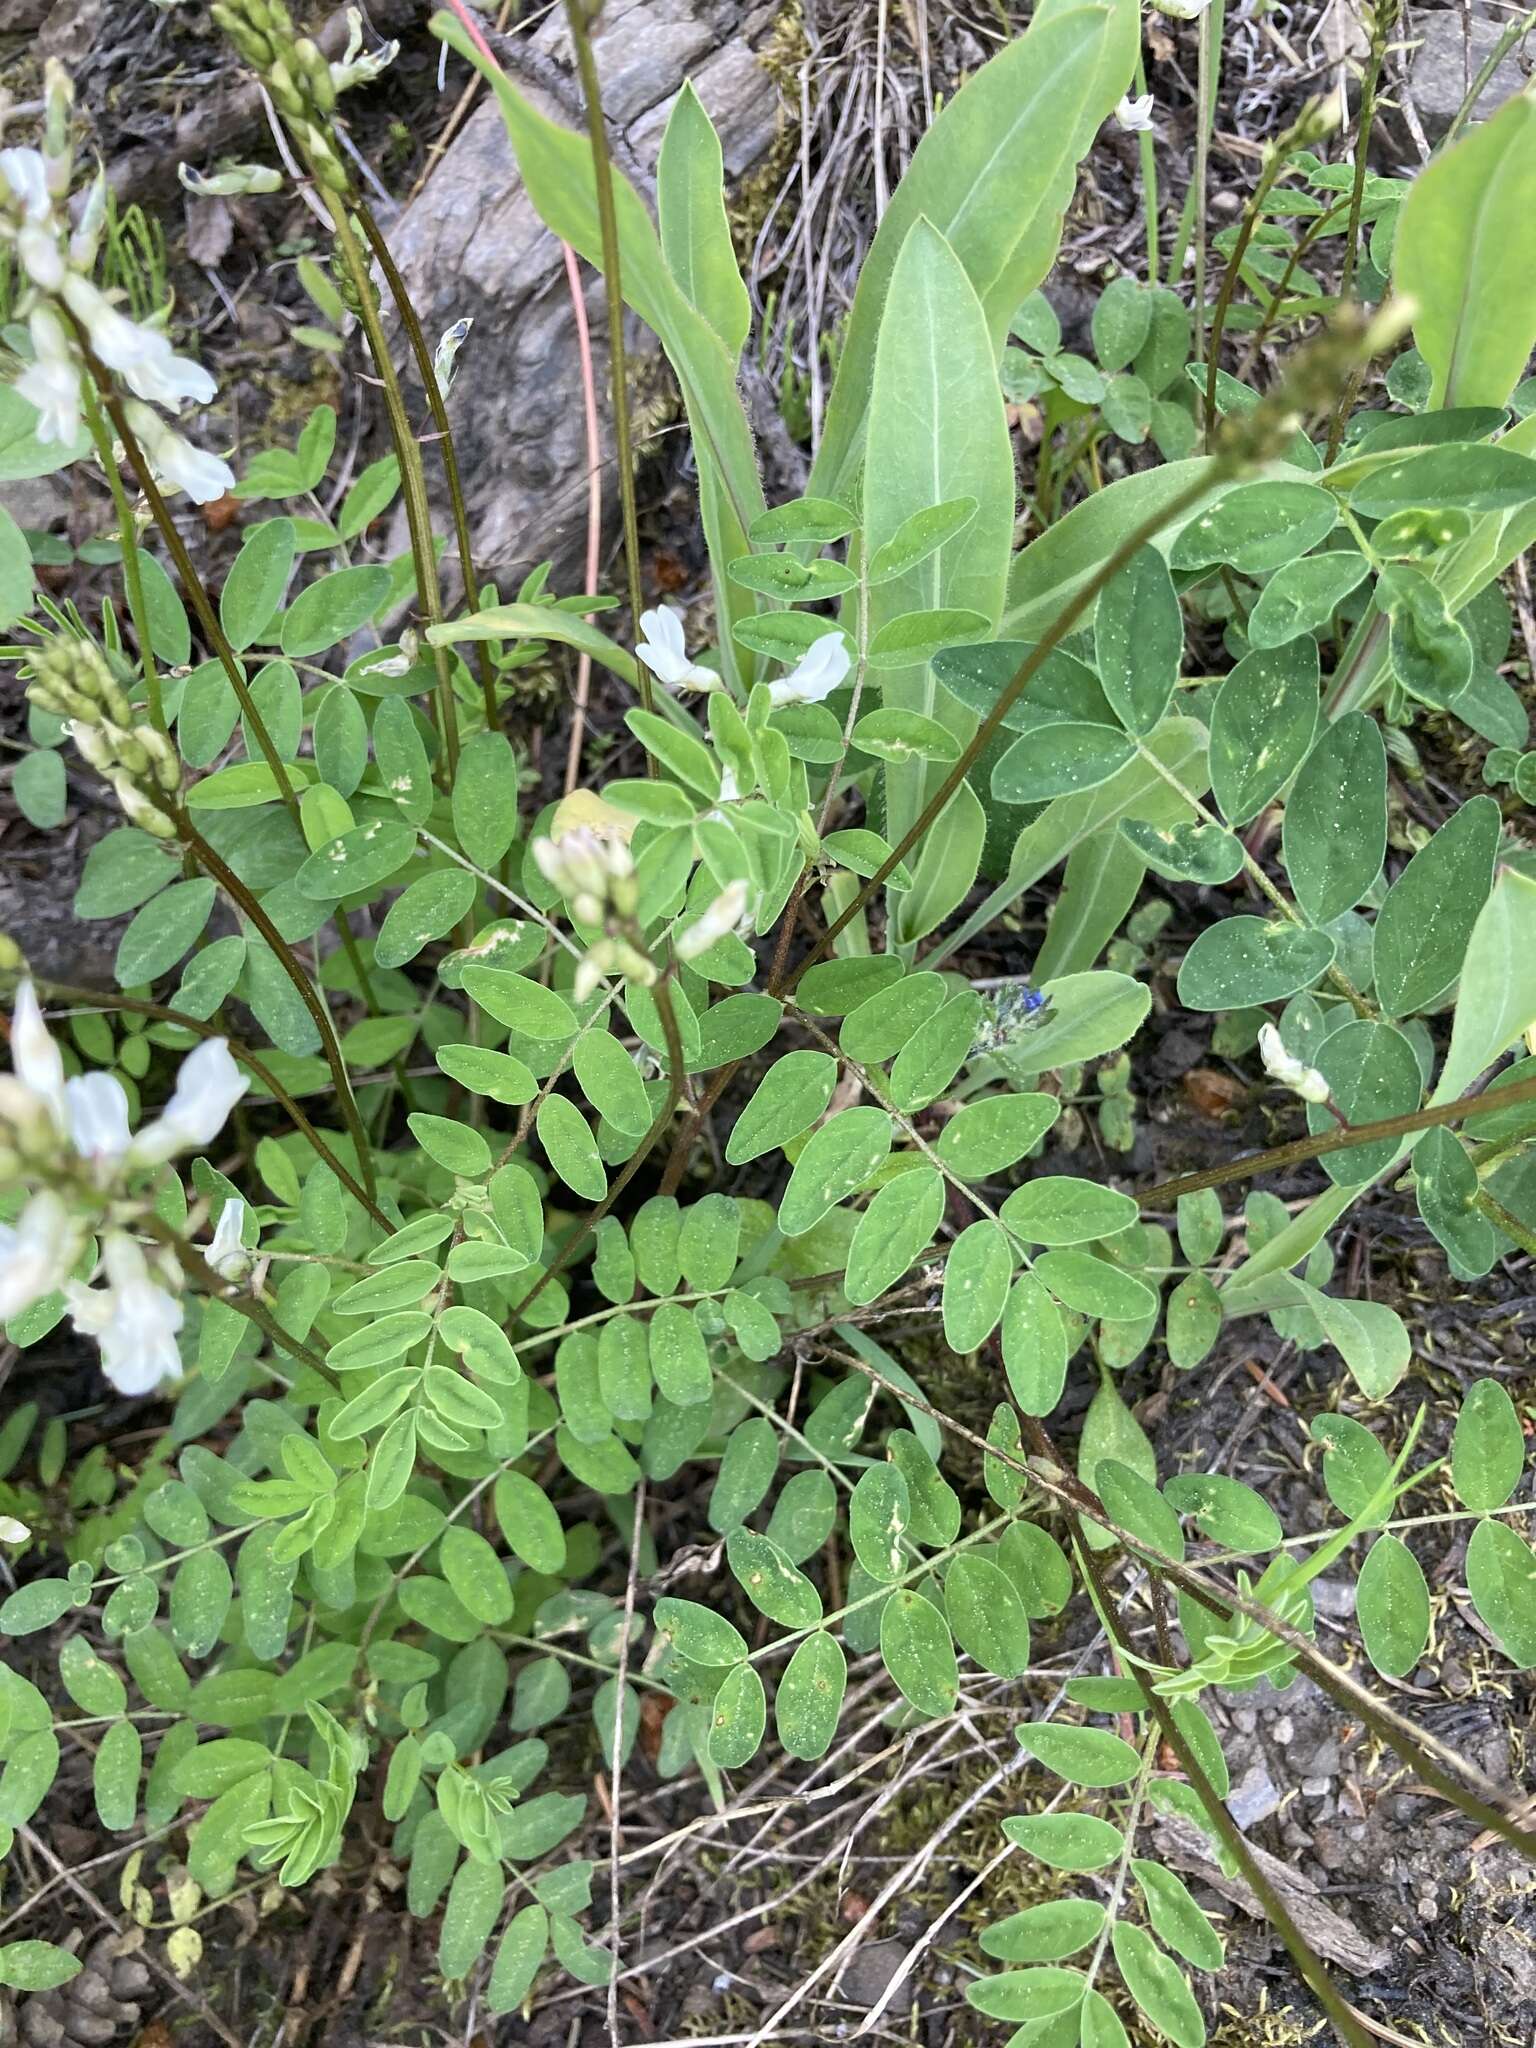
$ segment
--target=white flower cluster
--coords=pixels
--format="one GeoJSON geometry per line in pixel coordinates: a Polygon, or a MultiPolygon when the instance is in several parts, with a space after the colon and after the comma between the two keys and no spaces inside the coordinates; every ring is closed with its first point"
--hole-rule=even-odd
{"type": "MultiPolygon", "coordinates": [[[[20,984],[11,1021],[12,1075],[0,1075],[0,1166],[35,1178],[41,1169],[61,1184],[31,1193],[14,1226],[0,1224],[0,1322],[19,1314],[50,1293],[64,1291],[75,1330],[98,1341],[108,1379],[123,1394],[144,1394],[181,1371],[176,1340],[183,1318],[177,1270],[147,1255],[135,1236],[113,1219],[110,1205],[133,1170],[158,1167],[180,1153],[211,1144],[247,1086],[222,1038],[206,1041],[184,1059],[165,1111],[136,1134],[130,1131],[127,1097],[115,1077],[102,1073],[66,1079],[60,1050],[50,1037],[30,981],[20,984]],[[103,1286],[85,1285],[71,1276],[86,1243],[92,1208],[108,1212],[99,1245],[103,1286]]],[[[249,1265],[242,1244],[244,1203],[226,1202],[209,1251],[209,1262],[226,1280],[242,1278],[249,1265]]]]}
{"type": "Polygon", "coordinates": [[[223,461],[193,447],[151,407],[158,406],[175,416],[184,400],[206,405],[215,395],[214,381],[200,365],[175,354],[163,330],[131,319],[91,279],[106,212],[106,179],[99,171],[77,225],[71,230],[66,206],[75,163],[69,131],[73,87],[58,61],[49,58],[46,70],[46,123],[42,147],[0,148],[0,242],[11,248],[24,289],[16,310],[26,317],[34,358],[15,381],[15,388],[38,413],[37,439],[73,448],[82,434],[82,381],[87,373],[81,342],[128,388],[125,413],[160,480],[204,504],[233,488],[234,475],[223,461]]]}
{"type": "MultiPolygon", "coordinates": [[[[687,655],[682,616],[666,606],[642,613],[640,624],[644,638],[637,644],[636,654],[666,687],[707,693],[723,688],[722,678],[716,672],[692,661],[687,655]]],[[[833,628],[813,642],[789,674],[767,684],[772,706],[822,702],[841,684],[849,672],[851,661],[843,633],[833,628]]]]}

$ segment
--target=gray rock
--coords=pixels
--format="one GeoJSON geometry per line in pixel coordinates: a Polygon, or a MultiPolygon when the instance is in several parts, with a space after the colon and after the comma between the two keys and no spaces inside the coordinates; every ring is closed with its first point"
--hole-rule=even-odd
{"type": "MultiPolygon", "coordinates": [[[[1474,12],[1465,19],[1459,7],[1443,11],[1417,10],[1414,23],[1423,40],[1411,63],[1410,92],[1427,137],[1434,143],[1444,136],[1460,108],[1470,85],[1502,36],[1502,24],[1474,12]]],[[[1532,72],[1533,48],[1530,38],[1517,42],[1496,68],[1473,111],[1474,119],[1486,119],[1524,86],[1532,72]]]]}
{"type": "Polygon", "coordinates": [[[1238,1827],[1245,1832],[1275,1812],[1281,1804],[1281,1795],[1264,1764],[1256,1762],[1241,1778],[1233,1788],[1227,1801],[1228,1810],[1238,1827]]]}
{"type": "MultiPolygon", "coordinates": [[[[420,196],[386,232],[430,343],[460,317],[474,319],[449,402],[479,574],[495,577],[505,593],[520,573],[547,556],[555,558],[557,588],[581,588],[588,485],[581,375],[564,259],[558,242],[540,221],[523,187],[497,106],[486,94],[443,156],[420,196]]],[[[687,0],[614,0],[603,15],[593,40],[617,166],[650,200],[654,162],[669,111],[686,76],[691,78],[720,135],[727,174],[736,177],[763,158],[779,121],[776,90],[752,49],[772,24],[772,9],[726,0],[698,7],[687,0]]],[[[493,47],[520,89],[548,117],[576,130],[584,125],[579,95],[572,83],[563,13],[556,12],[528,38],[496,38],[493,47]]],[[[610,512],[615,499],[602,284],[583,264],[583,288],[595,359],[605,453],[604,502],[610,512]]],[[[632,386],[641,393],[665,386],[654,338],[631,319],[625,331],[632,386]]]]}
{"type": "Polygon", "coordinates": [[[849,2004],[867,2009],[875,2005],[907,1963],[910,1952],[906,1944],[895,1939],[887,1939],[858,1948],[842,1975],[841,1995],[849,2004]]]}

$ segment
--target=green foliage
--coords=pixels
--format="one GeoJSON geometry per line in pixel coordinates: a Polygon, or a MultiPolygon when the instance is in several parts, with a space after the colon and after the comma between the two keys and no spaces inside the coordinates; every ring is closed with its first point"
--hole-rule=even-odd
{"type": "MultiPolygon", "coordinates": [[[[1409,1327],[1386,1302],[1336,1293],[1329,1233],[1366,1189],[1400,1187],[1464,1281],[1531,1239],[1529,1061],[1503,1067],[1536,1027],[1536,882],[1493,794],[1425,819],[1392,789],[1417,717],[1490,742],[1489,786],[1532,783],[1498,576],[1536,530],[1536,433],[1505,418],[1536,324],[1455,220],[1469,202],[1492,235],[1526,226],[1530,111],[1510,107],[1404,186],[1365,175],[1366,296],[1412,282],[1417,349],[1351,414],[1368,356],[1345,336],[1276,393],[1218,374],[1215,430],[1181,297],[1123,275],[1096,302],[1091,361],[1069,349],[1042,294],[1077,162],[1130,79],[1137,17],[1050,4],[947,103],[891,201],[860,275],[807,495],[768,507],[736,378],[751,315],[721,197],[721,147],[691,86],[675,102],[658,167],[658,225],[623,179],[613,192],[626,300],[659,337],[684,394],[716,604],[714,647],[689,652],[649,613],[639,660],[600,627],[601,593],[551,594],[547,569],[444,616],[432,536],[384,561],[368,534],[398,492],[426,504],[415,438],[337,490],[333,410],[247,462],[236,497],[260,506],[205,608],[145,548],[129,554],[132,637],[110,616],[92,708],[126,818],[90,850],[74,911],[119,920],[115,1003],[43,990],[72,1020],[69,1078],[114,1076],[127,1113],[162,1092],[158,1062],[233,1024],[249,1093],[231,1135],[185,1136],[192,1162],[65,1144],[34,1051],[0,1156],[8,1228],[34,1184],[73,1203],[63,1265],[6,1327],[25,1349],[74,1312],[102,1237],[131,1232],[179,1317],[169,1419],[136,1478],[86,1457],[70,1475],[62,1570],[24,1570],[0,1626],[47,1646],[86,1743],[99,1825],[176,1832],[201,1893],[309,1884],[383,1829],[412,1916],[438,1916],[437,1969],[510,2014],[550,1971],[605,1984],[624,1928],[588,1938],[594,1865],[561,1857],[591,1817],[571,1753],[698,1778],[721,1804],[770,1743],[806,1762],[834,1748],[853,1664],[901,1729],[951,1716],[976,1672],[1017,1679],[1038,1627],[1087,1594],[1115,1638],[1119,1676],[1083,1675],[1017,1739],[1060,1796],[1003,1824],[1010,1844],[1065,1877],[1105,1877],[986,1927],[969,2003],[1037,2041],[1117,2048],[1129,2009],[1181,2048],[1205,2039],[1187,1972],[1221,1969],[1221,1937],[1179,1878],[1145,1854],[1148,1812],[1170,1807],[1220,1831],[1227,1768],[1201,1696],[1324,1673],[1387,1742],[1403,1727],[1318,1645],[1308,1585],[1324,1571],[1353,1573],[1365,1655],[1391,1681],[1419,1665],[1451,1544],[1406,1498],[1438,1469],[1377,1410],[1413,1370],[1409,1327]],[[1238,1476],[1164,1473],[1124,1376],[1149,1349],[1192,1376],[1240,1319],[1258,1316],[1333,1373],[1336,1406],[1313,1427],[1331,1522],[1295,1536],[1238,1476]],[[1297,1214],[1266,1191],[1229,1213],[1213,1185],[1288,1156],[1133,1192],[1141,1026],[1169,990],[1302,1102],[1321,1192],[1297,1214]],[[626,774],[530,807],[502,720],[526,666],[593,659],[644,700],[625,713],[626,774]],[[986,1385],[985,1432],[950,1415],[897,1314],[916,1305],[986,1385]],[[1031,973],[972,972],[966,949],[1045,884],[1051,917],[1031,973]],[[1124,1643],[1105,1573],[1124,1552],[1155,1590],[1157,1626],[1124,1643]],[[1008,405],[1037,408],[1042,439],[1022,548],[1008,405]],[[645,1518],[698,1498],[711,1584],[690,1597],[682,1517],[645,1518]]],[[[1536,1666],[1536,1557],[1519,1529],[1526,1418],[1490,1379],[1461,1403],[1447,1460],[1472,1607],[1512,1663],[1536,1666]]],[[[1246,239],[1216,240],[1246,291],[1230,330],[1287,330],[1346,172],[1291,146],[1246,239]]],[[[554,233],[601,262],[607,206],[589,145],[491,75],[531,201],[554,233]]],[[[50,1702],[12,1668],[0,1684],[0,1826],[31,1824],[61,1766],[50,1702]]],[[[70,799],[59,712],[40,700],[12,789],[36,829],[60,825],[70,799]]],[[[0,475],[41,474],[79,451],[41,441],[0,392],[0,475]]],[[[0,1946],[0,1984],[46,1991],[75,1967],[45,1942],[0,1946]]],[[[11,624],[35,604],[32,554],[0,514],[0,601],[11,624]]],[[[33,618],[32,672],[83,644],[84,622],[50,604],[33,618]]],[[[0,1429],[0,1480],[9,1517],[35,1412],[0,1429]]],[[[68,1432],[56,1425],[35,1453],[40,1500],[62,1483],[68,1432]]],[[[305,286],[338,328],[343,303],[313,263],[305,286]]]]}

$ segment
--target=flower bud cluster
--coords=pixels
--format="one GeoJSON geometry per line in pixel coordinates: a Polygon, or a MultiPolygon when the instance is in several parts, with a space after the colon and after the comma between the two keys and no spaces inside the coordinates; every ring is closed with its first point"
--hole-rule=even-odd
{"type": "Polygon", "coordinates": [[[633,861],[623,840],[581,825],[555,839],[543,838],[533,841],[533,856],[542,874],[566,897],[573,920],[582,925],[600,929],[577,968],[573,989],[578,1001],[587,999],[605,975],[616,974],[639,986],[650,987],[658,980],[658,968],[642,949],[638,922],[639,894],[633,861]]]}
{"type": "Polygon", "coordinates": [[[106,215],[106,183],[99,171],[76,224],[70,223],[68,201],[74,170],[70,123],[74,87],[60,64],[50,57],[45,67],[45,114],[42,146],[0,148],[0,245],[13,255],[21,288],[14,317],[25,318],[33,354],[13,386],[36,411],[38,441],[74,447],[83,432],[82,386],[88,374],[84,349],[127,387],[129,420],[161,479],[204,504],[224,495],[235,482],[223,461],[195,449],[150,407],[156,405],[175,416],[184,400],[206,405],[215,395],[214,381],[201,366],[175,354],[162,328],[133,320],[92,278],[106,215]]]}
{"type": "Polygon", "coordinates": [[[182,762],[170,739],[152,726],[135,720],[134,710],[104,655],[92,643],[60,635],[32,657],[27,696],[39,708],[65,720],[65,728],[83,758],[111,784],[128,821],[157,838],[172,838],[176,829],[164,802],[178,793],[182,782],[182,762]]]}
{"type": "Polygon", "coordinates": [[[341,60],[329,63],[311,37],[299,35],[283,0],[217,0],[211,15],[260,78],[300,146],[318,183],[339,196],[347,197],[352,181],[336,143],[334,117],[339,93],[376,78],[398,55],[398,42],[388,42],[372,53],[362,52],[363,22],[359,9],[348,8],[348,41],[341,60]]]}

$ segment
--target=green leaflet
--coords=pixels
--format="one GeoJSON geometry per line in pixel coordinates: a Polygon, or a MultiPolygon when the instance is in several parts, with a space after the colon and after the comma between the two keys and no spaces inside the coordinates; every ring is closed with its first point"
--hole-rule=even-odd
{"type": "Polygon", "coordinates": [[[1433,161],[1405,201],[1394,244],[1393,278],[1396,289],[1414,303],[1414,341],[1432,371],[1431,406],[1503,405],[1525,369],[1536,334],[1536,279],[1529,258],[1536,215],[1536,107],[1517,94],[1490,120],[1477,125],[1433,161]]]}
{"type": "Polygon", "coordinates": [[[1121,0],[1109,7],[1040,9],[1027,31],[972,76],[927,131],[889,205],[863,265],[810,488],[835,499],[850,486],[863,450],[877,338],[899,256],[916,223],[924,219],[949,242],[981,302],[996,355],[1015,307],[1046,273],[1053,258],[1076,161],[1127,84],[1134,58],[1135,14],[1121,0]]]}
{"type": "MultiPolygon", "coordinates": [[[[1012,539],[1014,480],[1012,451],[985,313],[958,255],[928,220],[917,219],[901,244],[875,349],[863,491],[865,546],[881,549],[916,515],[968,491],[980,504],[976,516],[904,574],[886,578],[869,592],[868,630],[874,645],[907,614],[953,607],[976,613],[983,628],[995,625],[1002,609],[1012,539]]],[[[924,762],[886,768],[885,830],[894,843],[903,838],[918,814],[934,773],[924,762]]],[[[883,704],[933,717],[939,689],[925,657],[881,675],[883,704]]],[[[902,906],[906,936],[917,937],[932,925],[914,924],[911,898],[902,906]]],[[[956,736],[964,740],[975,726],[963,721],[956,736]]],[[[952,631],[937,644],[964,637],[952,631]]]]}

